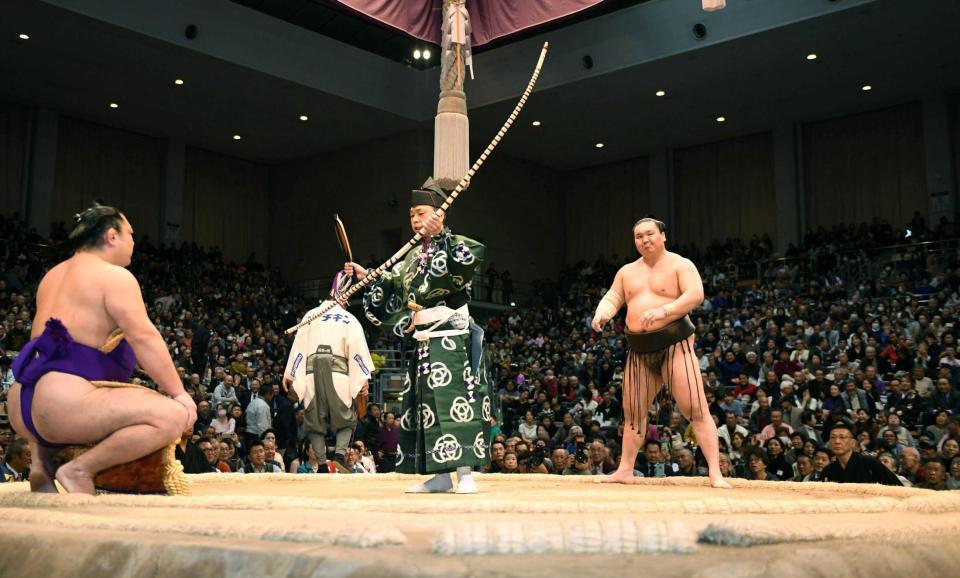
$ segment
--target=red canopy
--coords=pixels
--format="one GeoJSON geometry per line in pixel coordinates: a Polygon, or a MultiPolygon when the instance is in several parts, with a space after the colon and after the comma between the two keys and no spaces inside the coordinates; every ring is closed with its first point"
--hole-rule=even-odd
{"type": "MultiPolygon", "coordinates": [[[[472,46],[477,47],[503,37],[561,18],[571,15],[598,4],[605,0],[468,0],[467,5],[470,15],[472,30],[472,46]]],[[[416,38],[436,44],[440,42],[442,0],[334,0],[337,2],[373,19],[400,30],[416,38]]]]}

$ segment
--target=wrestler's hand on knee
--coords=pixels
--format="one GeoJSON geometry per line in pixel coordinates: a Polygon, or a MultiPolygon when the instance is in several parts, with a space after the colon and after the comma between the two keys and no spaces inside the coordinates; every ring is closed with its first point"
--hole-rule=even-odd
{"type": "Polygon", "coordinates": [[[366,276],[368,272],[365,268],[356,263],[352,262],[348,262],[344,264],[344,271],[347,275],[352,277],[356,277],[358,281],[362,281],[366,276]]]}
{"type": "Polygon", "coordinates": [[[197,418],[197,410],[196,405],[192,397],[189,394],[185,393],[174,398],[174,400],[182,405],[187,411],[187,422],[184,431],[192,428],[197,418]]]}

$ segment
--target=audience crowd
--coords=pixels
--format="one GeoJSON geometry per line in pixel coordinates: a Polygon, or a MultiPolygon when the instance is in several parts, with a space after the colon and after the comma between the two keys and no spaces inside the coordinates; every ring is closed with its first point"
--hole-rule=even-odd
{"type": "MultiPolygon", "coordinates": [[[[916,216],[909,225],[909,237],[882,223],[813,231],[781,260],[772,260],[772,242],[766,237],[712,243],[702,251],[690,246],[676,249],[694,260],[703,274],[707,298],[691,316],[697,327],[696,351],[712,416],[718,424],[723,475],[750,479],[816,481],[834,458],[826,442],[831,423],[845,417],[855,422],[858,452],[876,457],[906,484],[933,489],[960,489],[960,363],[956,349],[960,303],[960,267],[955,246],[948,253],[919,241],[956,239],[954,225],[944,222],[930,229],[916,216]],[[732,264],[769,262],[758,280],[744,284],[726,273],[732,264]],[[867,254],[871,247],[898,245],[886,263],[867,254]]],[[[395,414],[371,403],[360,420],[344,464],[315,453],[303,433],[303,412],[295,393],[281,390],[282,374],[292,339],[282,333],[314,304],[288,292],[278,274],[255,263],[229,263],[218,251],[189,245],[159,248],[146,239],[138,242],[131,269],[141,282],[148,311],[165,341],[186,388],[198,403],[198,419],[193,431],[184,432],[177,453],[188,473],[213,471],[374,473],[394,470],[399,425],[395,414]]],[[[599,334],[589,328],[593,310],[623,261],[615,257],[566,267],[555,282],[542,284],[533,304],[498,313],[476,306],[473,314],[485,327],[495,411],[489,472],[594,475],[612,472],[619,462],[623,436],[622,383],[626,350],[623,311],[599,334]]],[[[29,231],[17,219],[0,217],[0,356],[0,448],[3,479],[18,480],[29,465],[29,452],[10,430],[5,401],[12,379],[10,360],[30,337],[37,282],[52,265],[68,256],[62,225],[46,240],[29,231]]],[[[662,396],[652,408],[643,448],[635,464],[635,476],[705,476],[705,462],[688,420],[675,411],[668,396],[662,396]]],[[[510,304],[513,288],[507,274],[487,270],[477,300],[510,304]]],[[[401,349],[392,334],[374,330],[368,339],[372,350],[401,349]]],[[[136,375],[135,381],[153,387],[147,375],[136,375]]]]}

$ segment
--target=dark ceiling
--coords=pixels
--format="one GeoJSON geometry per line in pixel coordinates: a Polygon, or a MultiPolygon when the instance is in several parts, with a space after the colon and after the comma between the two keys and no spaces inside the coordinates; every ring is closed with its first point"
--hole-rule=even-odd
{"type": "MultiPolygon", "coordinates": [[[[549,88],[549,82],[533,94],[522,116],[499,149],[509,155],[561,171],[619,161],[654,151],[729,138],[782,125],[869,110],[918,99],[926,95],[960,91],[960,1],[879,0],[869,4],[549,88]],[[815,62],[804,59],[809,52],[819,53],[815,62]],[[668,95],[661,98],[653,94],[661,87],[668,95]],[[874,86],[870,93],[860,90],[865,83],[874,86]],[[714,120],[719,114],[728,119],[722,125],[714,120]]],[[[272,163],[304,158],[433,125],[431,121],[404,117],[94,19],[35,0],[0,0],[0,98],[43,106],[98,123],[157,136],[184,140],[187,144],[243,158],[272,163]],[[24,30],[32,34],[27,42],[16,38],[24,30]],[[172,84],[178,76],[187,80],[183,87],[172,84]],[[306,124],[296,119],[301,113],[311,117],[306,124]],[[109,109],[111,100],[121,107],[109,109]]],[[[514,104],[513,99],[470,109],[474,154],[494,135],[514,104]]],[[[274,1],[270,5],[300,5],[299,15],[325,3],[316,0],[274,1]]],[[[530,60],[516,63],[525,69],[534,63],[530,60]]]]}

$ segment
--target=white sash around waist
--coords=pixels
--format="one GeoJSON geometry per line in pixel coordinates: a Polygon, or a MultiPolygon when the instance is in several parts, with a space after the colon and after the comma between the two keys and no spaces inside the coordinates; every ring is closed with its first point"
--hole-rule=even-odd
{"type": "Polygon", "coordinates": [[[415,331],[413,335],[418,341],[422,341],[437,337],[464,335],[469,332],[469,312],[468,305],[464,304],[463,306],[455,310],[445,306],[438,306],[421,310],[415,313],[412,322],[418,325],[431,325],[427,328],[415,331]],[[447,322],[451,320],[456,327],[448,329],[436,330],[447,322]]]}

